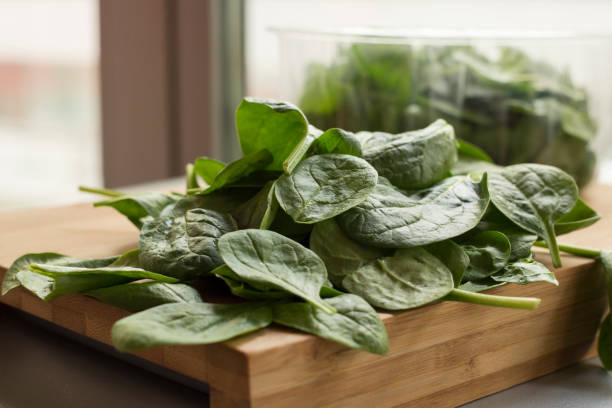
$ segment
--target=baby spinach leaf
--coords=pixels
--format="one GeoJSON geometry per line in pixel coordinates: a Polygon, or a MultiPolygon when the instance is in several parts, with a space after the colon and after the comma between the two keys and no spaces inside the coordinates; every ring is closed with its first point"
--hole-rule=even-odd
{"type": "Polygon", "coordinates": [[[256,287],[266,286],[270,288],[284,290],[298,296],[329,313],[334,313],[335,309],[320,298],[319,293],[327,278],[327,273],[324,263],[315,253],[289,238],[272,231],[271,230],[241,230],[225,234],[219,240],[219,251],[227,266],[243,281],[256,287]]]}
{"type": "Polygon", "coordinates": [[[466,252],[462,247],[450,240],[440,241],[426,246],[425,249],[435,256],[447,266],[453,275],[454,286],[457,287],[461,284],[464,274],[470,263],[470,258],[466,252]]]}
{"type": "Polygon", "coordinates": [[[507,282],[501,282],[495,281],[490,277],[482,280],[476,281],[469,281],[462,284],[457,288],[459,289],[476,293],[481,292],[497,287],[504,286],[507,282]]]}
{"type": "Polygon", "coordinates": [[[598,340],[598,353],[604,369],[612,372],[612,314],[608,313],[606,317],[602,322],[600,326],[600,330],[598,340]]]}
{"type": "Polygon", "coordinates": [[[22,285],[43,300],[50,300],[59,296],[71,293],[78,293],[93,289],[116,285],[142,279],[151,279],[163,282],[174,283],[176,279],[139,268],[127,266],[116,266],[112,264],[102,267],[69,266],[40,264],[31,264],[28,271],[20,271],[17,276],[22,285]]]}
{"type": "Polygon", "coordinates": [[[458,176],[445,179],[430,188],[405,193],[392,185],[385,179],[380,177],[376,188],[364,202],[343,213],[337,218],[339,224],[350,237],[363,244],[381,247],[400,248],[419,246],[441,241],[460,235],[476,226],[486,209],[489,201],[485,174],[480,178],[476,176],[458,176]]]}
{"type": "Polygon", "coordinates": [[[203,302],[202,298],[197,290],[189,285],[178,283],[148,282],[142,283],[130,283],[101,288],[87,291],[84,294],[95,298],[103,302],[128,311],[136,312],[148,309],[162,304],[171,303],[186,303],[203,302]]]}
{"type": "Polygon", "coordinates": [[[173,217],[184,216],[187,211],[194,209],[206,209],[221,212],[231,212],[240,205],[251,198],[257,191],[256,189],[246,188],[238,189],[226,189],[205,195],[200,195],[190,196],[183,198],[174,204],[165,208],[160,215],[160,217],[173,217]]]}
{"type": "Polygon", "coordinates": [[[298,223],[315,223],[335,216],[364,201],[370,193],[376,186],[377,174],[373,167],[364,160],[354,156],[341,154],[324,154],[310,157],[301,162],[290,175],[284,175],[279,178],[276,184],[275,191],[276,197],[281,207],[298,223]]]}
{"type": "Polygon", "coordinates": [[[223,263],[218,252],[217,243],[219,238],[224,234],[237,229],[236,223],[229,214],[206,209],[194,209],[186,212],[184,216],[162,218],[148,222],[144,226],[139,237],[140,259],[143,268],[183,280],[189,280],[206,274],[223,263]]]}
{"type": "Polygon", "coordinates": [[[491,276],[492,279],[498,282],[504,282],[522,284],[527,284],[535,282],[548,282],[558,286],[559,284],[553,272],[549,270],[546,266],[532,259],[525,259],[510,263],[497,273],[491,276]]]}
{"type": "Polygon", "coordinates": [[[502,233],[495,231],[484,231],[474,234],[470,234],[466,237],[460,238],[459,242],[461,243],[463,249],[469,257],[470,262],[464,276],[464,280],[471,281],[480,280],[488,277],[500,270],[507,264],[511,251],[511,244],[507,237],[502,233]]]}
{"type": "Polygon", "coordinates": [[[453,166],[451,170],[451,175],[466,175],[472,173],[479,173],[500,170],[502,167],[489,162],[464,155],[459,153],[457,162],[453,166]]]}
{"type": "Polygon", "coordinates": [[[498,172],[490,172],[488,186],[492,201],[503,214],[519,226],[542,237],[547,243],[550,250],[554,267],[562,266],[554,229],[554,222],[570,211],[576,203],[578,192],[576,184],[568,174],[554,167],[540,164],[521,164],[507,167],[498,172]]]}
{"type": "Polygon", "coordinates": [[[273,158],[269,151],[265,149],[263,149],[247,155],[229,164],[217,174],[210,186],[203,191],[202,194],[207,194],[223,188],[245,178],[255,172],[255,171],[262,170],[271,163],[273,158]]]}
{"type": "Polygon", "coordinates": [[[409,189],[419,189],[427,187],[446,177],[457,158],[457,149],[455,143],[453,128],[443,120],[437,120],[424,129],[394,135],[377,132],[362,142],[363,156],[376,170],[380,175],[387,178],[391,183],[400,188],[409,189]]]}
{"type": "Polygon", "coordinates": [[[175,203],[183,197],[177,194],[167,194],[151,192],[145,193],[125,195],[94,203],[94,207],[108,206],[113,208],[125,216],[138,228],[142,228],[144,219],[148,217],[158,218],[163,209],[175,203]]]}
{"type": "Polygon", "coordinates": [[[344,154],[362,157],[362,151],[360,143],[353,133],[337,128],[332,128],[327,130],[312,142],[309,149],[309,154],[344,154]]]}
{"type": "Polygon", "coordinates": [[[206,184],[211,185],[214,181],[218,174],[226,167],[225,163],[206,157],[199,157],[194,161],[193,168],[194,173],[202,178],[206,184]]]}
{"type": "Polygon", "coordinates": [[[275,182],[271,181],[266,184],[256,195],[241,205],[231,212],[237,223],[240,229],[257,228],[268,229],[274,220],[278,208],[278,204],[274,195],[274,188],[275,182]]]}
{"type": "Polygon", "coordinates": [[[266,165],[266,169],[283,171],[283,163],[300,143],[306,138],[308,130],[308,123],[302,112],[295,106],[289,103],[275,101],[268,99],[244,98],[236,113],[236,119],[237,129],[243,153],[247,155],[266,149],[270,152],[273,158],[271,162],[266,165]]]}
{"type": "Polygon", "coordinates": [[[270,306],[266,303],[255,303],[249,302],[238,304],[184,303],[174,303],[161,305],[132,315],[117,321],[112,329],[112,337],[113,343],[118,350],[123,351],[137,350],[155,346],[170,345],[183,345],[206,344],[224,341],[240,335],[248,333],[267,326],[272,322],[273,314],[270,306]]]}
{"type": "Polygon", "coordinates": [[[452,273],[446,265],[435,256],[423,248],[398,249],[392,257],[379,258],[366,264],[353,273],[345,277],[342,284],[349,292],[360,296],[374,306],[390,310],[401,310],[421,306],[443,297],[454,288],[452,273]]]}
{"type": "Polygon", "coordinates": [[[297,303],[281,303],[273,305],[274,322],[279,324],[297,329],[354,348],[377,354],[386,354],[389,348],[387,334],[383,323],[374,309],[364,300],[358,296],[350,294],[343,294],[326,300],[336,309],[337,313],[330,315],[307,303],[301,302],[297,303]]]}
{"type": "Polygon", "coordinates": [[[345,276],[353,272],[366,263],[384,255],[385,251],[383,249],[365,246],[358,243],[350,239],[338,225],[334,219],[331,219],[316,223],[310,236],[310,249],[316,253],[325,263],[329,278],[334,285],[340,287],[345,276]]]}
{"type": "Polygon", "coordinates": [[[464,140],[456,139],[457,149],[458,154],[467,157],[490,163],[493,163],[493,161],[489,155],[486,152],[475,145],[464,140]]]}
{"type": "Polygon", "coordinates": [[[2,295],[4,295],[13,289],[21,285],[17,275],[22,272],[27,273],[32,273],[29,269],[32,264],[61,265],[70,266],[99,267],[108,266],[120,258],[116,256],[107,258],[95,259],[80,259],[56,253],[48,252],[44,253],[37,253],[25,254],[14,261],[5,274],[2,286],[2,295]]]}
{"type": "Polygon", "coordinates": [[[599,220],[601,216],[579,198],[578,198],[573,208],[567,213],[555,221],[554,229],[556,235],[561,235],[590,226],[599,220]]]}

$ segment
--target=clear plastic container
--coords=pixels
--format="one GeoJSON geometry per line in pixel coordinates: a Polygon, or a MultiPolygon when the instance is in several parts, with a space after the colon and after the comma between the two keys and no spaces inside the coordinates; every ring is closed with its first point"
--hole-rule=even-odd
{"type": "Polygon", "coordinates": [[[580,185],[585,185],[593,177],[597,156],[602,159],[612,158],[612,151],[607,147],[612,135],[611,49],[609,38],[558,32],[423,31],[389,30],[360,28],[334,31],[303,31],[292,29],[277,29],[280,46],[280,97],[295,102],[304,112],[312,124],[320,128],[340,127],[351,131],[374,130],[395,133],[421,128],[440,117],[453,124],[457,137],[480,146],[499,164],[506,165],[522,162],[538,162],[558,166],[574,176],[580,185]]]}

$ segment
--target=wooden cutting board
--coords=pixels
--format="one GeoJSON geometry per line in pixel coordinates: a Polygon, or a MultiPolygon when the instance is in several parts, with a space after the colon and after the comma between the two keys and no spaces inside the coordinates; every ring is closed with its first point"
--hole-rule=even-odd
{"type": "MultiPolygon", "coordinates": [[[[444,302],[400,313],[381,313],[389,334],[391,351],[383,357],[352,350],[335,343],[287,329],[273,327],[220,344],[205,346],[163,347],[135,353],[150,361],[209,384],[211,408],[240,407],[353,407],[453,407],[526,381],[595,355],[593,341],[607,303],[602,271],[590,260],[563,256],[564,267],[556,271],[560,283],[559,287],[543,283],[525,286],[509,285],[489,291],[500,295],[541,297],[543,302],[536,311],[507,310],[453,302],[444,302]]],[[[16,257],[28,252],[58,252],[79,257],[103,257],[122,253],[137,246],[138,231],[124,218],[109,208],[93,208],[88,203],[73,206],[0,213],[0,278],[16,257]]],[[[44,303],[20,287],[0,298],[2,302],[101,342],[110,344],[110,330],[114,322],[128,313],[81,295],[69,295],[44,303]]],[[[591,228],[561,237],[560,242],[587,246],[612,248],[612,187],[593,187],[584,193],[585,200],[604,215],[604,219],[591,228]]],[[[537,259],[549,265],[547,257],[540,253],[537,259]]]]}

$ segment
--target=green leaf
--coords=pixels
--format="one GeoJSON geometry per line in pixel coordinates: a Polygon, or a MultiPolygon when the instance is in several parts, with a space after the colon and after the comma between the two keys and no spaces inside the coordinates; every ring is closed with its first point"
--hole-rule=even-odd
{"type": "Polygon", "coordinates": [[[606,317],[601,323],[598,341],[598,353],[604,369],[612,372],[612,314],[609,313],[606,317]]]}
{"type": "Polygon", "coordinates": [[[202,194],[207,194],[221,189],[239,181],[247,177],[257,171],[262,170],[271,163],[273,158],[269,151],[265,149],[263,149],[247,155],[229,164],[217,174],[210,186],[203,191],[202,194]]]}
{"type": "Polygon", "coordinates": [[[203,302],[202,298],[197,290],[189,285],[177,283],[147,282],[143,283],[130,283],[91,290],[83,293],[86,295],[91,296],[103,302],[128,311],[136,312],[148,309],[162,304],[171,303],[186,303],[203,302]]]}
{"type": "Polygon", "coordinates": [[[461,284],[464,274],[470,263],[470,258],[464,249],[459,245],[450,240],[446,240],[425,246],[425,249],[435,256],[447,266],[453,275],[454,286],[457,287],[461,284]]]}
{"type": "Polygon", "coordinates": [[[206,274],[223,263],[219,254],[217,246],[218,240],[222,235],[237,229],[236,223],[229,214],[206,209],[194,209],[186,212],[184,216],[166,217],[148,222],[144,225],[139,238],[140,260],[143,268],[166,275],[175,277],[181,280],[189,280],[206,274]]]}
{"type": "Polygon", "coordinates": [[[408,192],[405,193],[393,186],[381,176],[375,189],[364,202],[340,215],[337,222],[351,238],[365,245],[393,248],[415,247],[445,240],[462,234],[476,226],[486,209],[489,201],[489,196],[486,186],[486,174],[480,179],[470,176],[460,176],[448,178],[427,189],[408,192]]]}
{"type": "Polygon", "coordinates": [[[375,132],[366,136],[363,131],[359,133],[362,140],[363,157],[374,167],[381,176],[385,177],[395,186],[406,189],[419,189],[427,187],[445,178],[457,159],[457,150],[455,142],[453,128],[443,120],[437,120],[424,129],[394,135],[381,132],[375,132]]]}
{"type": "Polygon", "coordinates": [[[578,198],[573,208],[567,213],[555,221],[554,229],[557,236],[590,226],[601,219],[601,216],[579,198],[578,198]]]}
{"type": "Polygon", "coordinates": [[[226,167],[225,163],[206,157],[199,157],[194,161],[193,168],[194,173],[202,178],[206,184],[211,185],[220,172],[226,167]]]}
{"type": "Polygon", "coordinates": [[[173,205],[166,207],[159,216],[162,217],[173,217],[184,216],[187,211],[194,209],[206,209],[221,212],[231,212],[236,208],[252,197],[257,191],[256,189],[246,188],[241,188],[237,189],[226,189],[205,195],[198,195],[185,197],[178,201],[173,205]]]}
{"type": "Polygon", "coordinates": [[[362,297],[369,303],[374,306],[390,310],[401,310],[421,306],[441,298],[454,289],[453,274],[441,260],[423,248],[398,249],[392,257],[379,258],[366,264],[353,273],[345,277],[342,283],[347,290],[362,297]]]}
{"type": "Polygon", "coordinates": [[[113,343],[118,350],[125,351],[137,350],[156,346],[171,345],[189,345],[214,343],[224,341],[256,330],[267,326],[272,322],[273,314],[270,306],[266,303],[253,303],[249,302],[238,304],[185,303],[174,303],[161,305],[132,315],[117,321],[112,329],[112,337],[113,343]]]}
{"type": "Polygon", "coordinates": [[[47,252],[45,253],[34,253],[26,254],[16,259],[6,272],[4,278],[2,285],[2,295],[4,295],[14,288],[22,286],[18,278],[18,274],[22,272],[27,273],[32,273],[29,269],[32,264],[60,265],[73,266],[98,267],[107,266],[117,260],[117,256],[106,258],[84,260],[56,253],[47,252]]]}
{"type": "Polygon", "coordinates": [[[327,130],[312,142],[310,146],[309,153],[314,155],[323,154],[344,154],[362,157],[362,151],[360,143],[353,133],[337,128],[332,128],[327,130]]]}
{"type": "Polygon", "coordinates": [[[112,286],[142,279],[149,279],[169,283],[176,283],[176,279],[135,267],[111,264],[101,267],[70,266],[46,264],[31,264],[28,271],[20,271],[17,276],[23,286],[43,300],[50,300],[59,296],[71,293],[79,293],[94,289],[112,286]]]}
{"type": "Polygon", "coordinates": [[[503,234],[497,231],[485,231],[474,234],[470,234],[466,237],[462,237],[459,241],[463,249],[469,257],[470,262],[463,279],[469,281],[481,280],[486,278],[504,268],[508,262],[511,251],[511,244],[507,237],[503,234]]]}
{"type": "Polygon", "coordinates": [[[231,270],[228,266],[224,264],[214,269],[212,273],[224,281],[234,295],[247,299],[258,300],[265,300],[288,299],[293,298],[294,295],[283,290],[273,289],[269,285],[257,283],[253,286],[245,282],[241,281],[241,277],[231,270]]]}
{"type": "Polygon", "coordinates": [[[335,286],[341,287],[343,278],[353,272],[366,263],[383,256],[385,252],[383,249],[365,246],[358,243],[350,239],[347,235],[338,225],[334,219],[331,219],[316,223],[310,236],[310,249],[316,253],[325,263],[329,278],[335,286]]]}
{"type": "Polygon", "coordinates": [[[236,113],[236,124],[242,150],[245,156],[266,148],[272,154],[273,160],[265,167],[270,170],[283,170],[283,163],[297,146],[306,138],[308,130],[308,123],[302,112],[295,106],[289,103],[276,101],[268,99],[244,98],[236,113]]]}
{"type": "Polygon", "coordinates": [[[459,289],[471,292],[479,293],[497,287],[504,286],[507,282],[498,282],[489,277],[479,281],[469,281],[464,283],[457,288],[459,289]]]}
{"type": "Polygon", "coordinates": [[[327,312],[334,313],[334,309],[319,297],[320,290],[327,279],[327,273],[324,263],[315,253],[289,238],[272,231],[251,229],[235,231],[224,235],[219,239],[219,249],[221,256],[227,265],[242,281],[260,289],[262,286],[286,291],[300,297],[327,312]]]}
{"type": "Polygon", "coordinates": [[[468,142],[460,139],[456,139],[457,146],[457,150],[458,154],[467,157],[490,163],[494,163],[492,159],[486,152],[475,145],[468,142]]]}
{"type": "Polygon", "coordinates": [[[492,279],[498,282],[504,282],[522,284],[527,284],[535,282],[548,282],[558,286],[560,284],[552,271],[542,264],[532,259],[524,259],[506,265],[501,271],[491,276],[492,279]]]}
{"type": "Polygon", "coordinates": [[[138,228],[142,227],[144,219],[148,217],[158,218],[163,209],[175,203],[183,197],[179,195],[171,195],[160,193],[151,192],[145,193],[126,195],[94,203],[94,207],[108,206],[113,208],[125,216],[138,228]]]}
{"type": "Polygon", "coordinates": [[[257,228],[267,229],[274,220],[278,208],[278,204],[274,195],[274,188],[275,182],[271,181],[266,184],[256,195],[236,208],[231,213],[240,229],[257,228]]]}
{"type": "Polygon", "coordinates": [[[309,157],[300,163],[290,175],[284,175],[279,178],[276,184],[275,193],[280,206],[298,223],[313,223],[332,218],[337,215],[364,201],[376,186],[377,172],[364,160],[354,156],[337,154],[327,154],[309,157]]]}
{"type": "Polygon", "coordinates": [[[376,312],[367,302],[358,296],[349,294],[344,294],[329,299],[326,301],[336,309],[337,313],[330,315],[307,303],[281,303],[273,306],[274,316],[274,322],[279,324],[297,329],[354,348],[377,354],[386,354],[389,347],[385,326],[376,312]]]}
{"type": "Polygon", "coordinates": [[[502,171],[490,173],[488,186],[492,201],[503,214],[519,226],[542,237],[549,246],[554,267],[562,266],[554,229],[554,222],[572,210],[577,200],[578,190],[575,182],[568,174],[554,167],[540,164],[522,164],[507,167],[502,171]]]}

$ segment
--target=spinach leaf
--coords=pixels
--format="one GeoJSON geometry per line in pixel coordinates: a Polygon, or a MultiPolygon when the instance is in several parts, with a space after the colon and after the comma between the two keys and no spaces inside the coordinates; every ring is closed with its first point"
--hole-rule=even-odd
{"type": "Polygon", "coordinates": [[[207,194],[223,188],[245,178],[255,172],[263,169],[271,163],[273,158],[269,151],[265,149],[263,149],[247,155],[229,164],[217,174],[210,186],[203,191],[202,194],[207,194]]]}
{"type": "Polygon", "coordinates": [[[532,259],[525,259],[510,263],[504,267],[501,271],[491,276],[492,279],[498,282],[504,282],[522,284],[527,284],[535,282],[548,282],[558,286],[559,284],[553,272],[549,270],[546,266],[532,259]]]}
{"type": "Polygon", "coordinates": [[[283,163],[300,143],[303,143],[306,138],[308,130],[308,123],[302,112],[295,106],[289,103],[275,101],[267,99],[244,98],[236,113],[236,119],[237,129],[243,153],[247,155],[266,149],[270,152],[273,158],[271,162],[266,165],[267,170],[283,170],[283,163]]]}
{"type": "Polygon", "coordinates": [[[151,192],[145,193],[125,195],[94,203],[94,207],[108,206],[113,208],[128,218],[137,228],[141,229],[145,219],[149,217],[158,218],[164,209],[180,200],[183,196],[176,194],[171,195],[160,193],[151,192]]]}
{"type": "Polygon", "coordinates": [[[194,209],[186,212],[184,216],[166,217],[148,222],[144,225],[139,238],[140,262],[145,269],[184,280],[189,280],[206,274],[219,265],[223,264],[217,248],[218,239],[224,234],[237,229],[236,223],[229,214],[205,209],[194,209]]]}
{"type": "Polygon", "coordinates": [[[380,175],[387,178],[391,183],[400,188],[409,189],[419,189],[427,187],[445,178],[457,159],[457,149],[455,143],[453,128],[443,120],[437,120],[424,129],[394,135],[377,132],[365,138],[362,131],[361,136],[364,140],[362,144],[363,156],[376,170],[380,175]]]}
{"type": "Polygon", "coordinates": [[[476,293],[481,292],[497,287],[504,286],[507,282],[501,282],[495,281],[490,277],[482,280],[476,281],[469,281],[462,284],[457,288],[459,289],[476,293]]]}
{"type": "Polygon", "coordinates": [[[197,290],[191,286],[179,283],[147,282],[142,283],[130,283],[101,288],[87,291],[82,294],[94,297],[103,302],[128,311],[136,312],[148,309],[162,304],[171,303],[186,303],[203,302],[202,298],[197,290]]]}
{"type": "Polygon", "coordinates": [[[59,296],[71,293],[78,293],[98,288],[106,287],[142,279],[151,279],[162,282],[171,283],[177,282],[176,279],[139,268],[111,264],[103,267],[67,266],[59,265],[31,264],[28,271],[22,271],[17,274],[18,279],[24,287],[43,300],[50,300],[59,296]]]}
{"type": "Polygon", "coordinates": [[[160,217],[173,217],[184,216],[187,211],[194,209],[206,209],[221,212],[231,212],[253,196],[257,190],[249,188],[241,188],[239,189],[226,189],[208,194],[204,195],[197,195],[185,197],[178,201],[173,205],[167,207],[161,212],[160,217]]]}
{"type": "Polygon", "coordinates": [[[112,337],[113,343],[118,350],[123,351],[137,350],[155,346],[170,345],[183,345],[206,344],[224,341],[240,335],[248,333],[267,326],[272,322],[273,314],[270,306],[266,303],[255,303],[249,302],[238,304],[184,303],[174,303],[161,305],[132,315],[117,321],[112,328],[112,337]]]}
{"type": "Polygon", "coordinates": [[[358,243],[350,239],[338,225],[334,219],[330,219],[317,223],[314,227],[310,236],[310,249],[316,253],[325,263],[328,273],[328,277],[335,286],[342,287],[342,280],[349,274],[355,271],[364,264],[377,258],[384,256],[385,252],[383,249],[365,246],[358,243]]]}
{"type": "Polygon", "coordinates": [[[578,192],[576,184],[568,174],[559,169],[550,166],[538,164],[521,164],[507,167],[501,171],[490,173],[488,185],[492,203],[508,218],[521,227],[542,237],[547,243],[550,250],[554,267],[562,266],[554,229],[554,222],[570,211],[576,203],[578,192]]]}
{"type": "Polygon", "coordinates": [[[342,283],[349,292],[360,296],[374,306],[390,310],[401,310],[421,306],[443,297],[453,289],[453,274],[441,260],[423,248],[398,249],[392,257],[379,258],[366,264],[353,273],[346,276],[342,283]]]}
{"type": "Polygon", "coordinates": [[[327,273],[324,263],[315,253],[289,238],[272,231],[251,229],[237,231],[225,234],[219,240],[219,253],[227,265],[241,280],[258,288],[266,286],[270,288],[284,290],[304,299],[328,313],[334,313],[335,309],[320,298],[319,293],[321,288],[327,279],[327,273]]]}
{"type": "Polygon", "coordinates": [[[13,289],[21,285],[18,276],[20,272],[31,273],[29,269],[32,264],[60,265],[69,266],[98,267],[108,266],[120,258],[116,256],[107,258],[95,259],[80,259],[56,253],[47,252],[45,253],[34,253],[26,254],[16,259],[6,272],[2,284],[2,295],[4,295],[13,289]]]}
{"type": "Polygon", "coordinates": [[[193,172],[202,178],[206,184],[211,185],[220,172],[226,167],[225,163],[206,157],[199,157],[194,161],[193,166],[193,172]]]}
{"type": "Polygon", "coordinates": [[[612,313],[608,313],[606,317],[602,322],[600,326],[600,330],[598,340],[598,353],[604,369],[612,372],[612,313]]]}
{"type": "Polygon", "coordinates": [[[327,130],[314,140],[310,146],[308,153],[313,155],[322,154],[344,154],[362,157],[362,151],[360,143],[353,133],[337,128],[333,128],[327,130]]]}
{"type": "Polygon", "coordinates": [[[493,161],[489,155],[484,151],[475,145],[464,140],[456,139],[457,149],[458,154],[467,157],[490,163],[493,163],[493,161]]]}
{"type": "Polygon", "coordinates": [[[555,221],[554,229],[557,236],[590,226],[599,220],[601,216],[579,198],[578,198],[573,208],[567,213],[555,221]]]}
{"type": "Polygon", "coordinates": [[[275,193],[280,206],[298,223],[315,223],[335,216],[364,201],[376,186],[377,178],[377,173],[366,161],[355,156],[340,154],[324,154],[310,157],[301,162],[290,175],[284,175],[279,178],[276,184],[275,193]]]}
{"type": "Polygon", "coordinates": [[[464,237],[459,240],[463,249],[469,257],[470,262],[463,278],[468,281],[480,280],[488,277],[502,269],[508,262],[511,251],[511,244],[507,237],[502,233],[495,231],[485,231],[464,237]]]}
{"type": "Polygon", "coordinates": [[[266,184],[255,196],[241,205],[231,212],[237,223],[240,229],[257,228],[268,229],[274,220],[278,207],[278,203],[274,195],[274,190],[275,182],[271,181],[266,184]]]}
{"type": "Polygon", "coordinates": [[[374,309],[364,300],[358,296],[350,294],[345,294],[330,298],[326,301],[336,309],[337,313],[330,315],[307,303],[280,303],[273,306],[274,322],[286,326],[317,335],[318,336],[354,348],[377,354],[386,354],[389,348],[387,334],[383,323],[374,309]]]}
{"type": "Polygon", "coordinates": [[[470,258],[466,252],[462,247],[450,240],[446,240],[425,246],[425,249],[435,256],[447,266],[453,275],[454,286],[457,287],[461,284],[464,274],[470,263],[470,258]]]}
{"type": "Polygon", "coordinates": [[[385,179],[380,177],[376,188],[364,202],[338,216],[338,223],[351,238],[366,245],[393,248],[399,248],[419,246],[441,241],[460,235],[476,226],[486,209],[489,201],[485,174],[480,178],[474,175],[450,177],[429,188],[405,193],[392,185],[385,179]]]}

